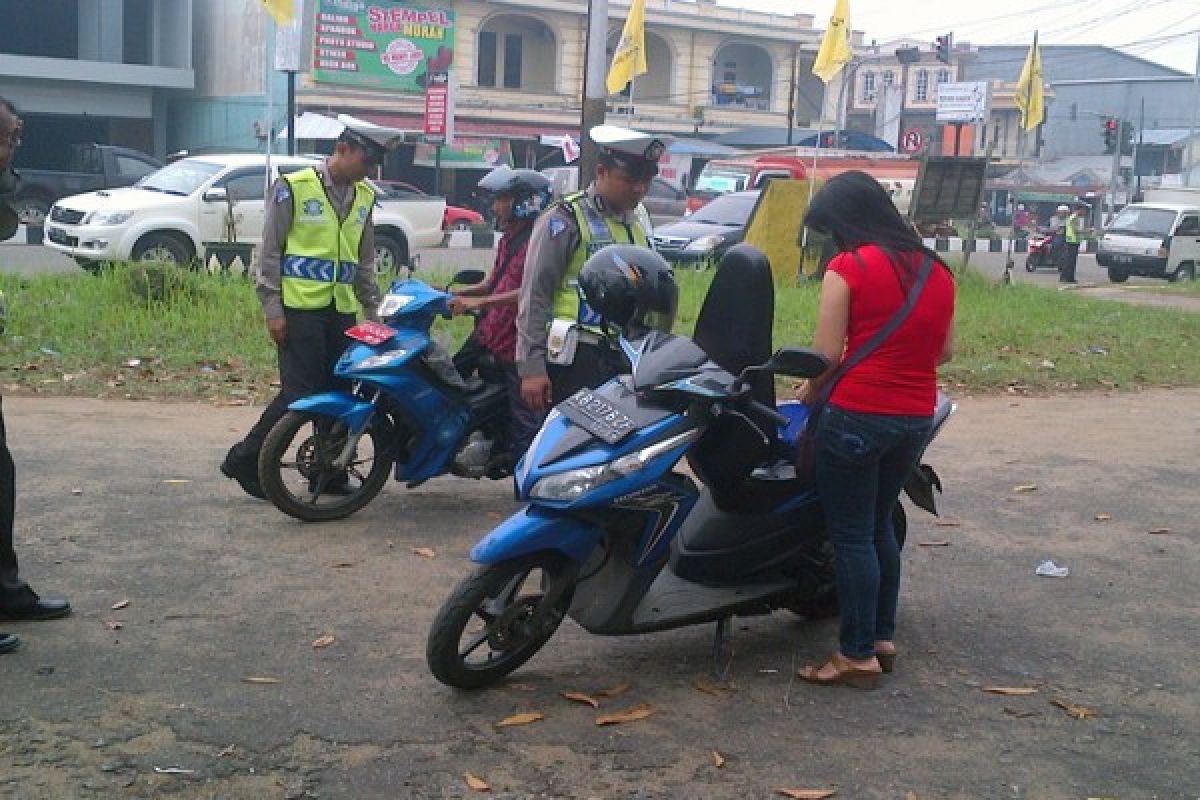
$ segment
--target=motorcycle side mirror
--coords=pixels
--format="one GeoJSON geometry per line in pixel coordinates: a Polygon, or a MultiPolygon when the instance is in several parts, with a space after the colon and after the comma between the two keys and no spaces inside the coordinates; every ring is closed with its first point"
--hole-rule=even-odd
{"type": "Polygon", "coordinates": [[[464,269],[455,273],[449,285],[449,286],[458,285],[475,285],[480,283],[486,278],[486,272],[479,269],[464,269]]]}
{"type": "Polygon", "coordinates": [[[816,377],[824,373],[831,366],[829,360],[822,354],[809,348],[789,347],[784,347],[774,353],[771,358],[760,368],[774,374],[807,379],[816,377]]]}

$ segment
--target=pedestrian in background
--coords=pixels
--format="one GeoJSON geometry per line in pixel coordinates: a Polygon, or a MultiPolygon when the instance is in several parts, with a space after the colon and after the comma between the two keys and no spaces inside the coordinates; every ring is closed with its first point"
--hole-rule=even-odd
{"type": "Polygon", "coordinates": [[[929,438],[937,400],[936,371],[952,355],[955,288],[950,270],[933,251],[925,247],[873,177],[855,170],[832,177],[812,199],[804,225],[832,237],[841,252],[829,264],[822,286],[813,347],[841,369],[832,369],[801,387],[800,400],[829,399],[815,419],[815,479],[835,556],[835,576],[841,619],[838,649],[823,666],[804,668],[799,677],[812,683],[873,688],[882,670],[890,671],[897,655],[894,641],[901,563],[892,518],[901,490],[929,438]]]}
{"type": "MultiPolygon", "coordinates": [[[[8,447],[2,405],[0,405],[0,620],[43,620],[67,616],[72,609],[66,600],[42,598],[19,577],[19,567],[14,545],[15,503],[15,465],[8,447]]],[[[19,179],[12,167],[13,156],[21,141],[22,122],[14,106],[0,96],[0,241],[12,238],[18,227],[18,215],[10,200],[18,187],[19,179]]],[[[19,637],[0,632],[0,653],[10,652],[19,646],[19,637]]]]}

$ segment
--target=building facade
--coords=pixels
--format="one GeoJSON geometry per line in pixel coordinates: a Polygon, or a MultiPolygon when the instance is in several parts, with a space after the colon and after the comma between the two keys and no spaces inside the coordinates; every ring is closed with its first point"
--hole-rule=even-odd
{"type": "Polygon", "coordinates": [[[17,157],[19,166],[67,169],[70,145],[87,141],[135,147],[161,156],[167,152],[167,108],[170,97],[193,90],[192,34],[193,0],[5,0],[0,28],[0,94],[17,106],[24,119],[24,141],[17,157]]]}

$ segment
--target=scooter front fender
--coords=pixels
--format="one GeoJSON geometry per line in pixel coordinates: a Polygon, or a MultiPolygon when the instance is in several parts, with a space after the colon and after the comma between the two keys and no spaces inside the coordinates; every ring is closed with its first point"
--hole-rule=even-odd
{"type": "Polygon", "coordinates": [[[556,550],[578,563],[584,562],[603,537],[603,531],[597,527],[565,515],[534,506],[526,506],[496,527],[472,549],[470,556],[473,561],[483,564],[491,564],[543,550],[556,550]]]}
{"type": "Polygon", "coordinates": [[[326,392],[303,398],[294,402],[289,406],[289,410],[305,413],[313,413],[342,420],[352,433],[360,433],[365,427],[375,409],[373,405],[345,392],[326,392]]]}

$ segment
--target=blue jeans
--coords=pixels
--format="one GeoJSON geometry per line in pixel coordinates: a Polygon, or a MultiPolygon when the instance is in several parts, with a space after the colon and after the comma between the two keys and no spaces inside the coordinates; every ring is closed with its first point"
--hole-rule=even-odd
{"type": "Polygon", "coordinates": [[[906,479],[918,461],[931,430],[932,418],[858,413],[828,405],[818,419],[815,477],[826,522],[835,553],[835,576],[840,609],[840,650],[847,658],[866,659],[873,655],[875,640],[893,640],[901,569],[900,552],[890,519],[906,479]]]}

